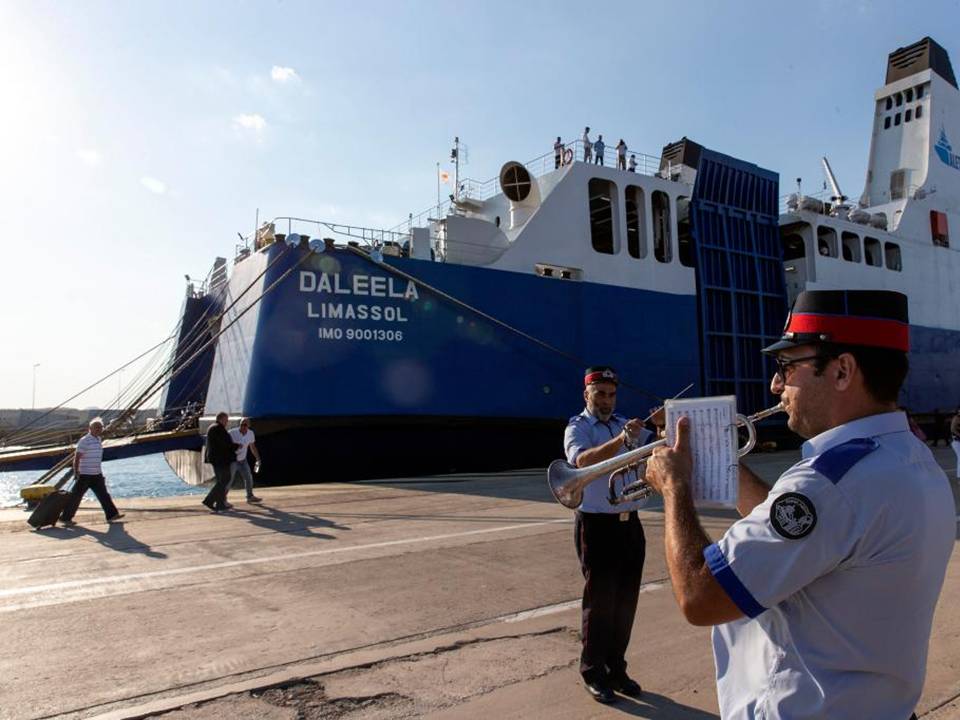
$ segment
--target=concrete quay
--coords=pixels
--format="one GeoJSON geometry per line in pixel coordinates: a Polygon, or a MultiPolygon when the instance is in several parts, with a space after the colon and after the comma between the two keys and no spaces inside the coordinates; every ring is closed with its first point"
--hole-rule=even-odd
{"type": "MultiPolygon", "coordinates": [[[[0,509],[0,720],[161,717],[166,720],[321,719],[611,718],[626,717],[702,720],[718,717],[708,629],[687,626],[675,606],[664,564],[662,515],[655,506],[642,514],[648,544],[644,583],[628,658],[631,674],[645,686],[645,697],[601,707],[584,692],[577,673],[580,576],[573,545],[572,514],[550,498],[541,469],[485,475],[458,475],[345,484],[335,483],[258,489],[262,505],[244,504],[242,491],[233,491],[234,511],[211,515],[195,497],[122,500],[125,521],[108,526],[95,502],[82,505],[77,527],[31,530],[21,509],[0,509]]],[[[917,714],[931,720],[960,719],[960,554],[954,553],[935,619],[926,684],[917,714]]],[[[798,456],[789,452],[751,455],[750,466],[771,481],[798,456]]],[[[715,538],[735,519],[732,511],[705,514],[704,524],[715,538]]],[[[954,454],[946,447],[933,452],[953,476],[954,454]]]]}

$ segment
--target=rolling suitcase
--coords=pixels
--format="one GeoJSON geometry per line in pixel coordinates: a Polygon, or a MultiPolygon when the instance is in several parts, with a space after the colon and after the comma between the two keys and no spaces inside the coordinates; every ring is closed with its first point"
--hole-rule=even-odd
{"type": "Polygon", "coordinates": [[[57,490],[43,499],[28,519],[28,523],[33,527],[38,529],[45,526],[55,526],[70,497],[71,493],[61,490],[57,490]]]}

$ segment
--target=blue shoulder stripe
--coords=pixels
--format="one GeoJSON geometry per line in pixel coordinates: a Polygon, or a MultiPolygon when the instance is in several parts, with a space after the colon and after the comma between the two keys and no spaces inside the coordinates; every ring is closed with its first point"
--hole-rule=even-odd
{"type": "Polygon", "coordinates": [[[836,485],[850,469],[862,459],[879,447],[879,442],[873,438],[860,438],[850,440],[827,450],[816,458],[811,466],[813,470],[823,475],[836,485]]]}
{"type": "Polygon", "coordinates": [[[730,598],[745,615],[752,619],[764,612],[766,608],[759,604],[750,592],[742,583],[729,565],[726,558],[716,542],[704,549],[703,555],[712,574],[730,598]]]}

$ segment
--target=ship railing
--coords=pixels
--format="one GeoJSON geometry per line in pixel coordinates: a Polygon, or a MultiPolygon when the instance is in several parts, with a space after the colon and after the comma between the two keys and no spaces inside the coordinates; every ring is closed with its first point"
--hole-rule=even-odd
{"type": "MultiPolygon", "coordinates": [[[[455,194],[458,199],[482,202],[500,193],[499,176],[483,181],[467,178],[460,179],[455,194]]],[[[412,227],[424,227],[433,220],[443,218],[456,207],[447,199],[417,214],[411,214],[406,220],[389,229],[396,232],[409,232],[412,227]]],[[[632,151],[628,148],[625,155],[628,166],[631,155],[636,159],[635,173],[651,176],[660,175],[660,158],[646,153],[632,151]]],[[[533,177],[539,178],[557,169],[555,150],[551,150],[523,164],[533,177]]],[[[568,148],[571,152],[571,162],[584,162],[583,141],[576,139],[564,144],[561,154],[561,168],[568,148]]],[[[617,168],[617,160],[616,145],[606,145],[604,151],[604,166],[617,168]]]]}
{"type": "Polygon", "coordinates": [[[285,229],[287,238],[294,234],[315,238],[319,238],[327,231],[334,234],[355,239],[363,245],[374,247],[380,247],[389,244],[401,245],[410,238],[410,233],[377,228],[372,228],[297,217],[284,216],[275,218],[271,221],[276,231],[285,229]]]}
{"type": "Polygon", "coordinates": [[[432,224],[432,222],[447,216],[451,211],[451,200],[445,200],[419,213],[415,214],[411,213],[406,220],[390,228],[389,231],[394,232],[409,233],[413,227],[426,227],[432,224]]]}
{"type": "MultiPolygon", "coordinates": [[[[625,155],[625,160],[628,169],[631,156],[635,157],[636,163],[635,172],[642,175],[668,177],[668,173],[660,173],[661,157],[633,151],[628,146],[625,155]]],[[[603,166],[616,168],[618,157],[615,144],[604,143],[603,166]]],[[[573,162],[585,162],[584,144],[581,139],[577,139],[572,142],[565,144],[564,148],[572,150],[573,162]]],[[[552,151],[541,158],[544,162],[549,161],[549,170],[552,171],[555,160],[555,153],[552,151]]],[[[595,140],[592,144],[590,163],[596,164],[595,140]]]]}
{"type": "MultiPolygon", "coordinates": [[[[782,195],[778,198],[779,202],[779,214],[784,214],[791,211],[788,205],[789,198],[797,194],[795,191],[782,195]]],[[[827,190],[822,190],[815,193],[802,193],[802,196],[806,198],[812,198],[828,204],[831,196],[827,190]]]]}
{"type": "MultiPolygon", "coordinates": [[[[910,185],[905,187],[895,194],[886,192],[882,204],[899,200],[914,199],[921,199],[926,191],[919,185],[910,185]]],[[[808,198],[812,198],[821,201],[826,206],[832,204],[832,194],[827,190],[822,190],[816,193],[803,193],[803,197],[808,198]]],[[[788,205],[789,199],[797,193],[794,192],[779,196],[779,213],[783,214],[794,211],[788,205]]],[[[852,201],[848,198],[845,203],[853,207],[859,207],[856,201],[852,201]]],[[[861,208],[869,212],[871,207],[861,208]]]]}

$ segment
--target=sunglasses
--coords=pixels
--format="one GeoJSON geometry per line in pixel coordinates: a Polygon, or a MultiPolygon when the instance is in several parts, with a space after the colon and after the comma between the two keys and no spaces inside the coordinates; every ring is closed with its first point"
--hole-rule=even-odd
{"type": "Polygon", "coordinates": [[[783,380],[787,379],[789,369],[794,365],[801,362],[825,358],[828,357],[822,354],[815,354],[813,355],[805,356],[794,358],[785,359],[779,356],[775,357],[774,360],[777,368],[777,372],[783,380]]]}

